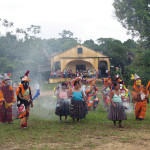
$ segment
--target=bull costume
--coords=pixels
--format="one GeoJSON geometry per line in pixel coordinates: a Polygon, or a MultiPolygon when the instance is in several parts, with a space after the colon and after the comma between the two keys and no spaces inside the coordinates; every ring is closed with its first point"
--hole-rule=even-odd
{"type": "Polygon", "coordinates": [[[6,74],[5,73],[3,83],[0,88],[0,122],[4,123],[9,122],[7,123],[11,123],[13,122],[12,115],[12,104],[16,101],[15,98],[13,89],[11,85],[10,86],[11,82],[9,76],[6,74]]]}
{"type": "Polygon", "coordinates": [[[147,105],[148,91],[144,85],[141,85],[141,80],[140,78],[136,73],[133,77],[133,74],[131,79],[134,79],[134,84],[132,88],[132,95],[133,101],[135,105],[135,115],[136,119],[141,121],[144,120],[147,107],[147,105]]]}
{"type": "Polygon", "coordinates": [[[33,104],[31,92],[31,87],[29,85],[29,81],[32,81],[29,79],[28,78],[29,71],[27,71],[24,77],[21,77],[21,85],[17,88],[16,93],[17,98],[18,110],[18,118],[21,119],[21,128],[26,128],[27,126],[27,121],[29,116],[29,112],[30,106],[30,104],[32,108],[33,106],[33,104]]]}

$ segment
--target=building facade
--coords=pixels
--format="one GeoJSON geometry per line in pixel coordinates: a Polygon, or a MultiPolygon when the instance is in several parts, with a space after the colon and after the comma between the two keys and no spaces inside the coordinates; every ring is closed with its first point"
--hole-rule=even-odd
{"type": "Polygon", "coordinates": [[[97,72],[97,79],[101,71],[101,75],[106,77],[110,75],[110,62],[109,58],[101,53],[98,52],[81,45],[79,45],[75,47],[57,54],[49,58],[51,66],[51,71],[56,71],[59,69],[61,72],[61,78],[63,78],[63,72],[66,68],[67,70],[71,69],[73,71],[71,72],[82,71],[87,70],[89,69],[97,72]]]}

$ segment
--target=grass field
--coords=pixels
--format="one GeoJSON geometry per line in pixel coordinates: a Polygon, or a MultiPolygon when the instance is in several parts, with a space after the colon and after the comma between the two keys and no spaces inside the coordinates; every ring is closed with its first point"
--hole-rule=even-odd
{"type": "Polygon", "coordinates": [[[79,150],[83,149],[88,150],[92,149],[101,150],[116,150],[120,149],[127,150],[140,150],[138,149],[149,150],[150,148],[150,105],[148,105],[145,120],[141,122],[135,120],[134,113],[128,114],[128,120],[123,122],[124,128],[122,129],[117,128],[113,128],[113,123],[107,119],[107,113],[104,108],[101,95],[100,93],[100,102],[97,110],[93,112],[93,111],[89,112],[86,118],[78,122],[73,123],[71,118],[69,118],[69,125],[64,122],[60,123],[58,116],[55,115],[55,110],[56,100],[49,96],[45,95],[46,96],[41,96],[38,100],[34,101],[34,108],[32,108],[28,122],[28,129],[20,129],[20,120],[14,120],[14,124],[0,124],[0,149],[5,150],[11,149],[20,150],[28,150],[26,149],[32,150],[36,149],[43,150],[79,150]]]}

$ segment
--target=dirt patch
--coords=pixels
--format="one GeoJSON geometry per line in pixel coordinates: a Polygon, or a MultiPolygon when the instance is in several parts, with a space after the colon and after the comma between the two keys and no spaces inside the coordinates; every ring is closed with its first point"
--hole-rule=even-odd
{"type": "Polygon", "coordinates": [[[97,150],[121,150],[119,149],[124,150],[141,150],[141,149],[145,150],[149,150],[150,148],[150,134],[145,133],[142,131],[141,131],[137,133],[131,132],[130,131],[126,133],[128,135],[122,135],[122,137],[113,136],[109,137],[106,138],[108,139],[101,137],[91,138],[90,140],[91,142],[89,143],[92,143],[96,145],[94,148],[84,148],[86,149],[82,148],[85,150],[92,150],[90,149],[97,150]],[[128,137],[126,136],[129,135],[128,137]]]}

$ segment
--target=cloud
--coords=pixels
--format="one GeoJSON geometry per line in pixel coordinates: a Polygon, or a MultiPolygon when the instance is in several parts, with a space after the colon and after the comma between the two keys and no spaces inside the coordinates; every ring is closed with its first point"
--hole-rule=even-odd
{"type": "Polygon", "coordinates": [[[0,11],[1,17],[9,20],[10,21],[14,22],[15,26],[22,28],[28,27],[32,24],[42,26],[42,32],[41,34],[42,38],[47,38],[58,37],[58,33],[65,29],[66,30],[71,30],[75,36],[84,40],[89,39],[93,39],[95,40],[100,37],[110,37],[118,39],[123,41],[131,37],[126,35],[126,31],[117,20],[113,19],[114,13],[112,4],[114,0],[37,0],[15,0],[9,1],[11,0],[6,0],[0,3],[0,11]]]}

